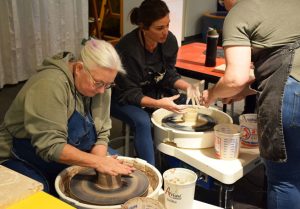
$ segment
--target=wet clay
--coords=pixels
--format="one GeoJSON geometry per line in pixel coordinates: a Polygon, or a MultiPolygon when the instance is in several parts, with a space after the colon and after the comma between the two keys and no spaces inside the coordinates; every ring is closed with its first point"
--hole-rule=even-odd
{"type": "MultiPolygon", "coordinates": [[[[139,163],[133,159],[134,160],[125,159],[123,164],[127,164],[131,165],[141,172],[146,175],[148,182],[148,188],[145,194],[141,195],[144,196],[148,196],[148,194],[151,194],[158,185],[159,183],[159,179],[156,173],[149,166],[139,163]]],[[[64,174],[60,175],[62,179],[59,186],[61,191],[67,196],[71,198],[75,198],[74,197],[70,192],[70,182],[71,180],[77,173],[85,171],[89,169],[89,168],[82,167],[78,166],[73,166],[66,169],[64,174]]],[[[82,202],[85,203],[87,202],[82,202]]]]}
{"type": "Polygon", "coordinates": [[[89,170],[78,172],[70,181],[70,194],[72,198],[85,203],[95,205],[117,205],[125,203],[128,200],[135,197],[144,196],[147,191],[149,183],[147,176],[139,170],[135,170],[134,172],[129,175],[124,176],[120,176],[120,182],[117,182],[118,178],[100,174],[100,183],[97,173],[94,169],[87,169],[89,170]]]}
{"type": "Polygon", "coordinates": [[[197,132],[208,131],[212,131],[213,127],[216,123],[215,119],[208,115],[203,113],[200,113],[200,109],[195,107],[190,107],[185,109],[185,113],[181,114],[177,114],[173,113],[169,115],[168,115],[162,119],[162,125],[166,127],[172,128],[177,130],[188,131],[197,132]]]}

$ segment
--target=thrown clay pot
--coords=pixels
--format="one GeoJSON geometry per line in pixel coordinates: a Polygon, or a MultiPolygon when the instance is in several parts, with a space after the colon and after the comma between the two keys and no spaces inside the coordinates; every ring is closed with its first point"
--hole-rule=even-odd
{"type": "Polygon", "coordinates": [[[186,122],[197,122],[198,116],[198,109],[190,107],[191,108],[187,108],[186,111],[183,115],[183,120],[186,122]]]}

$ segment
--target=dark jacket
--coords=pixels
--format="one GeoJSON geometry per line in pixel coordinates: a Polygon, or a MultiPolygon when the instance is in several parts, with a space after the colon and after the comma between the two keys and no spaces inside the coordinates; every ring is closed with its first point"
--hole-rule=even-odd
{"type": "Polygon", "coordinates": [[[128,104],[140,106],[140,104],[142,97],[147,96],[154,98],[159,98],[162,90],[165,89],[172,89],[176,81],[181,77],[176,71],[175,67],[178,48],[177,41],[174,35],[170,31],[165,43],[159,44],[153,53],[151,53],[144,48],[139,39],[139,29],[137,28],[123,37],[116,46],[117,51],[121,57],[124,67],[127,73],[126,75],[117,75],[115,82],[117,85],[113,92],[114,98],[121,104],[128,104]]]}

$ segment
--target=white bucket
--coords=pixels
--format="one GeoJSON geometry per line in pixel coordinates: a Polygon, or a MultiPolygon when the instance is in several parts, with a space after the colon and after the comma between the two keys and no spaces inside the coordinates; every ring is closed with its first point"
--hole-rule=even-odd
{"type": "Polygon", "coordinates": [[[251,148],[255,148],[258,147],[257,125],[257,114],[244,114],[239,117],[240,128],[241,130],[241,143],[243,147],[251,148]]]}
{"type": "Polygon", "coordinates": [[[163,173],[164,185],[164,201],[166,209],[175,209],[192,208],[193,206],[193,202],[194,198],[195,188],[197,177],[196,173],[191,170],[183,168],[173,168],[168,170],[163,173]]]}
{"type": "Polygon", "coordinates": [[[215,139],[215,148],[216,156],[221,159],[228,160],[237,159],[239,154],[240,144],[240,128],[238,125],[232,124],[219,124],[214,127],[215,139]]]}

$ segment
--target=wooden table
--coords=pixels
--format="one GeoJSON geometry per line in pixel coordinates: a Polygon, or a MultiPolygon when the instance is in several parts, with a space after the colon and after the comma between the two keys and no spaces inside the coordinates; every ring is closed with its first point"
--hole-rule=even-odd
{"type": "MultiPolygon", "coordinates": [[[[225,74],[221,71],[219,71],[214,68],[216,67],[208,67],[204,66],[206,54],[205,56],[206,44],[204,43],[200,43],[196,42],[198,43],[193,43],[184,45],[180,47],[177,56],[177,61],[175,66],[180,74],[184,76],[189,77],[200,80],[204,79],[205,81],[205,88],[209,87],[208,86],[208,83],[215,83],[225,74]]],[[[222,57],[217,57],[216,62],[216,66],[221,66],[219,65],[225,64],[225,59],[222,57]]],[[[218,48],[219,52],[223,51],[221,47],[218,48]]]]}

